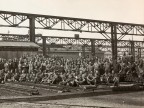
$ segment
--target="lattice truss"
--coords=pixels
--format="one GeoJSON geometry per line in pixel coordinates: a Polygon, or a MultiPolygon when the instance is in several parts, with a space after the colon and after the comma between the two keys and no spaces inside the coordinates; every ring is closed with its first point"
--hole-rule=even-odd
{"type": "MultiPolygon", "coordinates": [[[[105,40],[95,40],[95,46],[102,50],[106,51],[110,51],[111,49],[111,42],[112,26],[115,26],[116,28],[117,39],[119,40],[123,39],[123,37],[127,35],[140,36],[144,36],[144,25],[136,24],[125,23],[115,22],[105,21],[86,19],[77,18],[63,17],[58,16],[40,15],[34,14],[20,13],[14,12],[0,11],[0,19],[2,19],[3,20],[5,24],[4,24],[0,22],[0,26],[9,27],[16,27],[29,28],[29,24],[24,26],[21,25],[27,20],[30,21],[29,19],[32,18],[34,18],[35,22],[35,24],[38,23],[38,25],[35,25],[35,29],[42,29],[55,30],[72,31],[83,32],[98,33],[102,35],[107,39],[105,40]]],[[[89,48],[90,44],[91,44],[90,39],[80,39],[62,38],[58,37],[58,38],[47,37],[47,39],[46,39],[48,44],[54,44],[52,43],[59,44],[63,44],[67,47],[68,46],[73,46],[77,48],[78,49],[80,49],[79,44],[80,46],[85,45],[87,50],[91,49],[89,48]]],[[[0,35],[1,40],[18,41],[29,41],[29,36],[27,35],[14,35],[10,34],[12,35],[0,35]]],[[[117,45],[118,47],[118,51],[124,50],[128,50],[130,46],[130,42],[128,41],[118,41],[117,45]]],[[[144,47],[143,44],[143,42],[135,42],[134,46],[137,48],[141,47],[142,48],[144,47]]],[[[36,37],[36,42],[40,42],[41,41],[41,37],[36,37]]]]}
{"type": "Polygon", "coordinates": [[[74,19],[64,18],[60,18],[44,17],[37,17],[36,20],[40,25],[41,23],[41,27],[37,27],[40,29],[47,29],[58,30],[71,31],[86,32],[96,33],[100,33],[106,38],[110,39],[110,36],[107,34],[110,33],[110,28],[111,28],[109,23],[98,22],[79,19],[74,19]]]}
{"type": "MultiPolygon", "coordinates": [[[[91,49],[91,43],[90,39],[82,38],[78,39],[65,37],[46,37],[46,43],[49,45],[61,45],[65,48],[67,48],[71,50],[82,50],[82,46],[85,46],[85,50],[86,50],[90,51],[91,49]]],[[[0,34],[0,40],[3,41],[29,41],[29,35],[25,35],[9,34],[0,34]]],[[[95,47],[103,51],[111,51],[111,45],[110,41],[109,41],[105,39],[95,39],[95,47]]],[[[131,46],[131,42],[127,40],[119,40],[117,43],[119,53],[121,51],[130,51],[131,46]]],[[[144,49],[144,42],[142,41],[134,41],[134,46],[137,52],[138,47],[139,48],[144,49]]],[[[37,36],[36,39],[36,43],[42,43],[42,38],[41,36],[37,36]]]]}
{"type": "Polygon", "coordinates": [[[35,23],[36,23],[40,24],[36,26],[35,29],[44,29],[55,30],[72,31],[84,32],[99,33],[103,35],[106,39],[111,39],[111,29],[113,25],[115,25],[117,30],[118,40],[121,40],[124,36],[128,35],[143,36],[144,36],[144,25],[136,24],[125,23],[115,22],[105,21],[86,19],[77,18],[63,17],[57,16],[41,15],[33,14],[21,13],[2,11],[0,11],[0,18],[8,24],[6,25],[4,25],[0,24],[1,26],[14,27],[20,27],[29,28],[29,25],[25,26],[21,26],[22,23],[26,20],[33,17],[35,19],[35,23]]]}
{"type": "Polygon", "coordinates": [[[28,16],[26,15],[17,14],[5,13],[0,12],[0,18],[1,18],[8,24],[2,25],[1,23],[1,26],[12,27],[18,27],[16,26],[22,27],[19,25],[28,19],[28,16]]]}
{"type": "MultiPolygon", "coordinates": [[[[47,44],[52,45],[63,45],[63,47],[68,48],[70,48],[72,50],[82,50],[82,46],[85,46],[85,49],[90,51],[91,49],[91,43],[90,39],[83,38],[77,39],[73,38],[61,37],[47,37],[46,40],[47,44]]],[[[104,39],[95,39],[95,46],[96,48],[101,50],[102,51],[111,51],[111,44],[108,40],[104,39]]],[[[119,53],[120,52],[123,51],[130,51],[131,46],[131,42],[127,40],[119,40],[117,44],[118,48],[119,53]]],[[[134,42],[135,49],[142,48],[143,50],[144,46],[143,41],[134,41],[134,42]]],[[[36,40],[37,44],[38,43],[43,40],[42,39],[41,37],[37,37],[36,40]]]]}
{"type": "Polygon", "coordinates": [[[134,36],[132,35],[137,36],[144,36],[144,25],[138,25],[124,24],[117,24],[116,28],[117,26],[117,34],[121,35],[118,37],[118,40],[121,40],[124,36],[129,35],[130,35],[134,36]]]}

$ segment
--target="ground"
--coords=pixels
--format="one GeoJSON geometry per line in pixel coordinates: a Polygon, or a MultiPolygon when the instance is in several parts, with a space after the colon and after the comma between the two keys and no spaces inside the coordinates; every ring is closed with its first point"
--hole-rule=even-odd
{"type": "Polygon", "coordinates": [[[51,98],[50,95],[46,97],[40,96],[25,96],[20,93],[13,92],[2,88],[0,88],[0,108],[116,108],[114,107],[123,108],[143,108],[144,104],[144,91],[126,92],[113,92],[110,90],[105,90],[99,91],[101,90],[95,90],[95,92],[91,92],[91,93],[88,91],[82,93],[84,94],[81,94],[79,93],[83,91],[79,91],[78,93],[56,93],[55,96],[51,98]],[[13,100],[2,100],[4,99],[8,99],[10,98],[13,100]],[[61,96],[63,95],[70,95],[68,96],[61,96]],[[22,98],[20,99],[13,99],[15,98],[22,98]],[[43,98],[43,100],[39,99],[42,98],[43,98]],[[58,98],[56,96],[59,95],[58,98]],[[34,98],[37,97],[37,99],[34,98]],[[32,99],[29,99],[30,98],[32,99]]]}
{"type": "Polygon", "coordinates": [[[82,108],[80,107],[84,108],[105,107],[115,107],[132,108],[142,108],[144,105],[144,92],[142,91],[140,92],[136,92],[120,94],[102,95],[86,97],[73,98],[65,99],[53,100],[43,101],[25,102],[5,102],[0,104],[0,108],[82,108]]]}

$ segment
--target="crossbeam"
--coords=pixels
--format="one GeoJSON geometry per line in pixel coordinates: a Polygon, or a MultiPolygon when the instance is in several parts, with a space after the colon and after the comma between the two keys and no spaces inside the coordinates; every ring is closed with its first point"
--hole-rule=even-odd
{"type": "MultiPolygon", "coordinates": [[[[73,37],[56,36],[46,36],[36,35],[36,40],[34,41],[39,44],[43,42],[43,36],[46,40],[46,44],[48,45],[52,45],[53,44],[58,45],[57,48],[60,45],[76,45],[87,46],[87,47],[91,45],[90,41],[91,39],[95,41],[95,47],[101,48],[102,50],[107,51],[111,49],[111,42],[110,44],[108,39],[89,38],[82,38],[76,39],[73,37]]],[[[0,33],[0,37],[1,41],[30,41],[30,36],[27,34],[4,34],[0,33]]],[[[118,46],[118,50],[119,48],[122,52],[122,49],[126,49],[124,51],[130,48],[131,48],[131,41],[129,40],[118,40],[117,44],[118,46]]],[[[140,49],[144,49],[144,41],[134,41],[133,40],[135,49],[142,48],[140,49]]]]}
{"type": "Polygon", "coordinates": [[[128,23],[118,22],[106,21],[89,19],[77,18],[68,17],[56,16],[47,15],[33,14],[16,12],[4,11],[0,11],[0,18],[4,20],[7,24],[8,25],[4,25],[0,24],[0,26],[11,27],[24,27],[29,28],[29,25],[25,26],[23,26],[19,25],[25,21],[25,20],[29,20],[33,18],[35,21],[36,22],[40,24],[42,26],[38,26],[34,28],[37,29],[41,29],[58,30],[69,31],[86,32],[95,33],[99,33],[107,39],[111,39],[111,25],[116,25],[117,32],[115,33],[119,35],[119,40],[123,38],[123,37],[127,35],[144,36],[144,25],[140,24],[128,23]]]}
{"type": "MultiPolygon", "coordinates": [[[[53,30],[69,31],[80,32],[98,33],[105,37],[106,41],[105,40],[101,40],[103,41],[99,46],[104,45],[102,44],[107,44],[110,46],[112,46],[112,50],[113,54],[112,53],[113,59],[114,60],[118,59],[117,58],[117,45],[118,47],[121,42],[124,43],[122,44],[127,46],[131,45],[130,43],[122,40],[124,37],[128,35],[133,36],[144,36],[144,24],[137,24],[131,23],[117,22],[107,21],[88,19],[78,18],[66,17],[60,16],[44,15],[36,14],[24,13],[16,12],[4,11],[0,11],[0,18],[7,24],[2,24],[4,23],[0,22],[0,27],[12,27],[29,28],[30,30],[30,34],[29,40],[33,42],[34,42],[38,39],[34,39],[36,38],[35,31],[36,29],[53,30]],[[29,21],[29,25],[21,25],[27,20],[29,21]],[[40,25],[36,25],[37,22],[40,25]],[[123,41],[118,41],[121,40],[123,41]]],[[[68,38],[53,38],[48,37],[47,36],[46,41],[54,43],[59,42],[59,40],[62,40],[68,44],[74,43],[77,42],[81,43],[83,45],[87,44],[91,44],[94,47],[96,43],[99,43],[100,40],[96,42],[92,41],[89,40],[91,39],[81,39],[77,40],[68,38]]],[[[134,47],[143,47],[143,43],[141,42],[134,42],[134,47]]],[[[40,37],[38,37],[39,39],[37,40],[40,40],[40,37]]]]}

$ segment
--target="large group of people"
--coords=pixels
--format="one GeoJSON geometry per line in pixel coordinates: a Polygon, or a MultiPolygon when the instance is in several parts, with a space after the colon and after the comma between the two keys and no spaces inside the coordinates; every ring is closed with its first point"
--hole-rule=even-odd
{"type": "Polygon", "coordinates": [[[55,56],[49,57],[45,57],[41,55],[25,55],[20,58],[11,59],[7,60],[2,58],[0,58],[0,83],[11,82],[30,82],[39,83],[56,84],[61,85],[70,86],[74,87],[82,85],[96,85],[102,83],[108,84],[116,82],[127,81],[139,82],[143,82],[144,76],[144,66],[143,59],[140,58],[136,61],[134,61],[132,57],[123,56],[114,62],[113,63],[111,58],[101,58],[93,57],[91,58],[87,56],[88,57],[79,57],[76,59],[72,59],[74,58],[67,59],[63,57],[55,56]]]}

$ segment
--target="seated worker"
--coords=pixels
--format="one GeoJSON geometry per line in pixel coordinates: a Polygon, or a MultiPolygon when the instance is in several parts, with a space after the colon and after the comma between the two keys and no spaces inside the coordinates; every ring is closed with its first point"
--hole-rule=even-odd
{"type": "Polygon", "coordinates": [[[22,70],[22,75],[21,73],[19,81],[21,82],[25,82],[26,80],[26,76],[27,76],[24,70],[22,70]]]}
{"type": "Polygon", "coordinates": [[[77,76],[77,80],[76,80],[79,86],[82,85],[86,85],[87,83],[86,73],[82,73],[84,74],[80,74],[77,76]]]}
{"type": "Polygon", "coordinates": [[[0,83],[3,83],[4,81],[5,73],[4,75],[4,70],[0,70],[0,83]]]}
{"type": "Polygon", "coordinates": [[[36,75],[35,79],[34,80],[35,83],[40,83],[41,82],[44,75],[41,71],[40,69],[39,71],[36,75]]]}
{"type": "Polygon", "coordinates": [[[92,72],[90,72],[87,77],[87,83],[90,85],[95,85],[96,81],[96,78],[93,76],[92,72]]]}
{"type": "Polygon", "coordinates": [[[110,73],[106,73],[102,75],[101,74],[100,81],[100,82],[105,84],[109,84],[110,77],[110,73]]]}
{"type": "Polygon", "coordinates": [[[34,80],[36,76],[36,74],[32,71],[33,72],[29,73],[28,77],[28,81],[33,82],[34,82],[34,80]]]}
{"type": "Polygon", "coordinates": [[[54,79],[54,73],[49,73],[48,76],[47,82],[48,84],[52,84],[54,79]]]}
{"type": "Polygon", "coordinates": [[[45,73],[43,77],[41,82],[43,83],[47,83],[49,78],[49,74],[45,73]]]}
{"type": "Polygon", "coordinates": [[[113,82],[114,80],[114,86],[117,87],[119,86],[119,75],[116,73],[114,73],[114,77],[113,82]]]}
{"type": "Polygon", "coordinates": [[[70,86],[74,87],[78,86],[75,75],[74,74],[70,74],[68,77],[67,81],[67,85],[70,86]]]}
{"type": "Polygon", "coordinates": [[[99,83],[100,84],[101,83],[100,78],[100,74],[97,69],[95,73],[94,74],[95,80],[95,84],[97,87],[99,83]]]}
{"type": "Polygon", "coordinates": [[[68,77],[65,72],[63,75],[61,72],[61,75],[62,81],[58,84],[66,86],[67,84],[67,79],[68,77]]]}
{"type": "Polygon", "coordinates": [[[4,82],[9,81],[13,80],[12,79],[12,73],[13,72],[9,71],[5,74],[4,81],[4,82]]]}
{"type": "Polygon", "coordinates": [[[60,84],[61,81],[62,83],[62,78],[60,74],[58,72],[55,76],[54,81],[53,79],[53,84],[60,84]]]}
{"type": "Polygon", "coordinates": [[[16,72],[13,77],[13,81],[17,81],[15,82],[19,81],[20,75],[18,72],[16,72]]]}
{"type": "Polygon", "coordinates": [[[71,82],[72,74],[68,72],[68,73],[65,74],[62,78],[62,82],[64,85],[69,86],[70,80],[71,82]]]}

